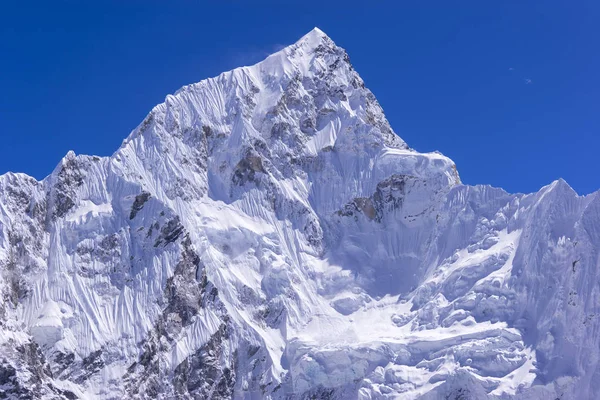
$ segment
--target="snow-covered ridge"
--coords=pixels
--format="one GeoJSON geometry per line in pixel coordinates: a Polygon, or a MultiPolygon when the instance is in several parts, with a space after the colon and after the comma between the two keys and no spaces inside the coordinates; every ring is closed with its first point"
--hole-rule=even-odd
{"type": "Polygon", "coordinates": [[[269,399],[510,398],[593,398],[598,396],[598,258],[600,205],[597,194],[580,197],[561,179],[531,195],[512,195],[489,186],[462,186],[453,161],[438,153],[423,154],[409,148],[392,130],[376,100],[350,63],[347,53],[316,28],[297,42],[253,66],[239,68],[185,87],[154,108],[111,157],[76,156],[71,151],[41,183],[21,173],[0,175],[0,287],[3,300],[0,316],[0,393],[40,398],[212,398],[269,399]]]}

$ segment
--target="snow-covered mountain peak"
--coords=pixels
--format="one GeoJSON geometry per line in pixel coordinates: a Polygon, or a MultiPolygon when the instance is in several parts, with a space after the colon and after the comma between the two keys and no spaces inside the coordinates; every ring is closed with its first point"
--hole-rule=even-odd
{"type": "MultiPolygon", "coordinates": [[[[293,45],[287,47],[252,66],[239,68],[183,88],[156,107],[133,133],[113,159],[117,164],[121,159],[120,152],[128,153],[122,157],[139,157],[142,144],[156,147],[149,159],[146,155],[140,162],[162,163],[164,147],[173,146],[173,154],[186,155],[183,170],[202,165],[200,169],[188,171],[179,178],[184,183],[190,174],[203,175],[204,163],[213,164],[218,173],[210,174],[207,184],[210,194],[219,199],[230,199],[238,186],[257,174],[279,186],[282,178],[302,179],[316,164],[326,168],[335,168],[330,163],[338,163],[344,171],[338,184],[329,177],[321,195],[320,182],[311,182],[311,194],[333,198],[319,200],[317,207],[333,213],[342,204],[358,196],[368,197],[373,193],[378,180],[363,180],[358,177],[365,172],[362,166],[372,174],[381,175],[381,180],[390,175],[390,168],[415,177],[433,176],[441,186],[451,186],[459,181],[453,162],[438,153],[422,154],[409,150],[404,142],[394,133],[378,103],[349,62],[347,54],[319,30],[314,30],[293,45]],[[187,164],[190,157],[204,160],[187,164]]],[[[306,192],[303,202],[309,202],[310,192],[306,192]]],[[[155,176],[144,180],[150,181],[163,178],[155,176]]],[[[319,180],[319,174],[312,174],[313,179],[319,180]]]]}
{"type": "MultiPolygon", "coordinates": [[[[222,119],[224,114],[231,118],[240,113],[253,113],[252,122],[259,123],[267,117],[272,117],[283,111],[290,111],[296,119],[303,118],[301,127],[306,131],[314,131],[317,117],[326,118],[323,114],[332,113],[341,107],[349,117],[357,117],[369,118],[381,125],[381,129],[389,133],[391,129],[372,93],[365,88],[362,80],[350,64],[347,54],[319,29],[315,28],[297,42],[273,54],[255,65],[236,69],[192,85],[185,86],[172,96],[167,96],[165,103],[156,107],[158,112],[164,107],[169,108],[176,104],[178,100],[187,95],[204,96],[210,91],[215,103],[206,102],[194,104],[199,108],[198,112],[213,120],[222,119]]],[[[404,143],[395,135],[388,135],[387,140],[401,147],[404,143]]],[[[140,127],[145,127],[146,120],[140,127]]],[[[189,103],[188,99],[181,99],[189,103]]]]}
{"type": "Polygon", "coordinates": [[[317,49],[325,47],[333,48],[337,47],[333,41],[326,33],[316,27],[299,39],[297,42],[282,49],[283,52],[289,55],[292,51],[294,49],[302,48],[308,57],[314,56],[317,49]]]}
{"type": "Polygon", "coordinates": [[[302,37],[299,41],[309,40],[310,41],[317,42],[325,38],[329,38],[326,33],[321,30],[320,28],[316,27],[315,26],[312,30],[302,37]]]}
{"type": "Polygon", "coordinates": [[[0,290],[4,301],[0,308],[0,394],[38,398],[389,399],[525,398],[530,399],[596,397],[600,352],[597,292],[600,208],[597,194],[579,198],[561,179],[530,195],[512,195],[489,186],[462,186],[453,161],[439,153],[420,153],[411,149],[394,133],[377,101],[350,63],[346,52],[316,28],[300,40],[252,66],[242,67],[182,88],[154,108],[111,157],[77,156],[70,151],[42,183],[21,173],[0,175],[0,290]]]}
{"type": "MultiPolygon", "coordinates": [[[[323,31],[316,27],[294,43],[285,47],[271,55],[264,60],[258,63],[264,66],[272,64],[282,63],[280,59],[284,59],[307,72],[309,68],[319,57],[328,52],[332,53],[339,52],[345,53],[343,49],[339,48],[330,37],[326,35],[323,31]]],[[[348,61],[347,56],[344,61],[348,61]]]]}

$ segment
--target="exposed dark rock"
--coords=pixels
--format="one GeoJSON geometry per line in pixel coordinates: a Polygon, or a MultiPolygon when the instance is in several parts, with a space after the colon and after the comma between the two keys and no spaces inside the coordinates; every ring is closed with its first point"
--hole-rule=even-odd
{"type": "Polygon", "coordinates": [[[19,266],[27,254],[26,247],[23,242],[23,237],[12,230],[8,232],[9,253],[7,259],[0,261],[0,272],[7,284],[3,295],[5,302],[4,306],[9,305],[16,307],[20,300],[24,299],[28,292],[28,287],[22,276],[22,267],[19,266]]]}
{"type": "Polygon", "coordinates": [[[259,308],[258,317],[264,321],[266,325],[277,330],[281,325],[285,319],[286,311],[285,306],[279,298],[275,297],[263,306],[259,308]]]}
{"type": "Polygon", "coordinates": [[[300,398],[303,400],[331,400],[338,399],[338,397],[335,397],[336,392],[335,389],[331,388],[318,387],[307,392],[303,394],[300,398]]]}
{"type": "Polygon", "coordinates": [[[72,392],[67,390],[57,390],[59,394],[63,396],[67,399],[70,400],[75,400],[79,398],[72,392]]]}
{"type": "Polygon", "coordinates": [[[262,160],[260,156],[251,151],[250,150],[245,157],[240,160],[235,168],[232,180],[232,182],[236,185],[242,186],[247,182],[255,180],[256,173],[264,173],[266,172],[263,166],[262,160]]]}
{"type": "Polygon", "coordinates": [[[57,391],[49,381],[52,376],[50,368],[36,343],[29,342],[24,344],[17,346],[12,349],[3,348],[4,355],[7,356],[7,352],[15,351],[18,364],[12,365],[4,357],[0,363],[0,399],[63,399],[68,398],[61,391],[57,391]],[[22,379],[27,376],[26,380],[22,379]]]}
{"type": "Polygon", "coordinates": [[[160,245],[166,246],[171,243],[175,242],[184,232],[184,228],[180,221],[179,215],[174,217],[174,218],[170,220],[162,227],[160,236],[156,240],[154,246],[157,247],[160,245]]]}
{"type": "Polygon", "coordinates": [[[21,209],[25,209],[29,206],[30,200],[31,195],[18,186],[14,187],[10,185],[6,185],[6,193],[11,197],[12,201],[9,203],[11,207],[17,210],[21,209]]]}
{"type": "Polygon", "coordinates": [[[10,398],[15,399],[32,399],[33,397],[30,391],[21,386],[17,378],[16,369],[5,361],[0,364],[0,399],[6,399],[10,398]]]}
{"type": "Polygon", "coordinates": [[[86,381],[89,377],[97,372],[105,366],[104,361],[102,358],[103,352],[102,348],[91,353],[82,360],[80,374],[75,378],[75,382],[82,383],[86,381]]]}
{"type": "Polygon", "coordinates": [[[1,364],[0,365],[0,385],[14,384],[16,381],[16,372],[15,368],[11,365],[9,364],[3,363],[1,364]]]}
{"type": "Polygon", "coordinates": [[[147,238],[151,237],[154,231],[154,230],[158,230],[160,226],[158,222],[154,222],[149,228],[146,236],[147,238]]]}
{"type": "Polygon", "coordinates": [[[235,364],[226,360],[229,349],[229,320],[224,307],[218,298],[218,291],[208,280],[200,258],[193,247],[190,239],[187,235],[177,244],[181,246],[181,256],[173,275],[167,282],[164,294],[165,307],[154,328],[141,345],[143,350],[137,362],[132,364],[123,378],[130,397],[137,398],[153,398],[157,397],[195,399],[228,399],[232,396],[235,383],[235,364]],[[182,329],[191,323],[201,308],[209,308],[215,310],[221,316],[223,323],[221,327],[202,348],[185,360],[172,371],[168,371],[161,363],[163,353],[170,351],[182,329]],[[170,380],[173,385],[165,385],[165,380],[170,380]]]}
{"type": "Polygon", "coordinates": [[[31,379],[31,383],[40,383],[45,376],[52,377],[52,373],[39,347],[36,343],[31,341],[26,344],[17,347],[17,351],[21,354],[22,358],[26,363],[29,371],[32,375],[31,379]]]}
{"type": "Polygon", "coordinates": [[[200,259],[192,247],[190,237],[186,237],[182,243],[183,249],[180,261],[177,264],[173,275],[168,281],[165,290],[165,294],[168,304],[164,312],[167,314],[177,314],[180,319],[181,326],[187,326],[191,321],[192,317],[198,313],[200,306],[202,291],[202,284],[196,280],[197,273],[201,265],[200,259]]]}
{"type": "Polygon", "coordinates": [[[57,180],[54,186],[54,205],[53,218],[60,218],[66,215],[75,204],[74,198],[76,198],[75,189],[83,184],[84,172],[80,169],[75,156],[66,160],[57,175],[57,180]]]}
{"type": "Polygon", "coordinates": [[[94,255],[100,259],[105,262],[111,260],[111,259],[120,255],[119,242],[119,234],[113,233],[114,234],[107,235],[103,238],[94,252],[94,255]]]}
{"type": "Polygon", "coordinates": [[[373,197],[373,202],[375,203],[378,213],[378,221],[381,217],[380,214],[384,208],[389,208],[396,209],[401,207],[404,200],[406,181],[412,178],[404,175],[394,175],[389,178],[379,183],[373,197]]]}
{"type": "Polygon", "coordinates": [[[149,192],[143,191],[143,192],[136,196],[136,197],[132,205],[132,206],[130,214],[130,220],[134,219],[138,212],[143,208],[144,204],[148,201],[151,196],[149,192]]]}
{"type": "Polygon", "coordinates": [[[231,399],[234,393],[235,379],[235,357],[233,357],[231,366],[223,365],[223,358],[226,357],[226,344],[229,337],[228,327],[224,323],[207,343],[190,356],[175,369],[173,383],[177,394],[181,396],[189,395],[195,399],[231,399]]]}
{"type": "Polygon", "coordinates": [[[72,353],[68,353],[58,352],[54,354],[52,361],[53,361],[52,365],[53,367],[54,375],[58,377],[66,370],[70,368],[73,364],[75,360],[75,355],[72,353]]]}
{"type": "Polygon", "coordinates": [[[139,133],[143,133],[151,126],[155,119],[154,117],[154,113],[152,112],[150,112],[146,117],[140,126],[138,131],[139,133]]]}
{"type": "Polygon", "coordinates": [[[343,217],[353,217],[356,221],[361,213],[370,220],[381,222],[385,213],[400,209],[402,207],[406,194],[406,186],[408,182],[414,182],[415,177],[404,175],[392,175],[391,177],[379,183],[374,194],[368,198],[356,198],[344,206],[344,208],[336,212],[337,215],[343,217]]]}
{"type": "Polygon", "coordinates": [[[465,388],[459,388],[455,389],[444,397],[445,400],[474,400],[475,398],[469,390],[465,388]]]}
{"type": "Polygon", "coordinates": [[[370,220],[374,220],[376,217],[376,211],[374,207],[373,202],[370,198],[356,198],[341,209],[336,213],[341,216],[353,216],[358,220],[358,214],[361,213],[366,216],[370,220]]]}

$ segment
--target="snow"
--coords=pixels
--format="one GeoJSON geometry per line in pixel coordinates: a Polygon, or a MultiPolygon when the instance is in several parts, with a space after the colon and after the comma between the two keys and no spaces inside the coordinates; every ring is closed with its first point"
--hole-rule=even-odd
{"type": "Polygon", "coordinates": [[[49,300],[42,309],[35,324],[31,328],[31,334],[37,343],[43,346],[51,346],[64,338],[64,329],[61,317],[62,313],[57,303],[51,300],[49,300]]]}
{"type": "Polygon", "coordinates": [[[67,216],[65,221],[74,222],[81,224],[87,219],[98,218],[102,214],[106,214],[110,215],[113,211],[110,203],[100,204],[98,205],[88,200],[81,201],[81,206],[76,209],[74,213],[67,216]]]}
{"type": "Polygon", "coordinates": [[[314,155],[315,156],[323,149],[334,146],[337,138],[337,133],[340,129],[340,120],[330,121],[323,129],[316,133],[316,135],[312,137],[306,145],[306,149],[305,150],[306,154],[314,155]]]}
{"type": "Polygon", "coordinates": [[[5,301],[0,312],[0,352],[23,386],[35,377],[40,383],[34,396],[49,396],[53,388],[70,391],[82,398],[148,398],[160,380],[158,398],[296,399],[323,396],[369,399],[505,398],[596,398],[600,393],[596,380],[600,358],[598,264],[600,201],[598,194],[580,197],[561,179],[530,195],[512,194],[487,186],[463,186],[452,160],[438,152],[422,153],[410,148],[393,131],[377,101],[348,62],[346,53],[317,29],[256,65],[239,68],[185,87],[158,104],[111,157],[78,156],[70,151],[50,176],[40,182],[21,173],[0,175],[0,288],[5,301]],[[23,357],[24,346],[38,346],[40,356],[23,357]],[[45,362],[52,374],[32,366],[45,362]]]}

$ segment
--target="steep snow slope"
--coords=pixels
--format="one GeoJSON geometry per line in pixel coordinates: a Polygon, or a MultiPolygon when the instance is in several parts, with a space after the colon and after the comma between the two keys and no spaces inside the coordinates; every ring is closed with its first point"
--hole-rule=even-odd
{"type": "Polygon", "coordinates": [[[295,43],[254,66],[240,68],[185,87],[154,108],[111,158],[67,155],[50,176],[40,182],[21,173],[0,175],[0,248],[2,305],[0,319],[0,394],[41,398],[351,399],[586,398],[600,397],[598,290],[600,227],[600,200],[597,193],[580,198],[564,181],[557,181],[531,195],[513,195],[488,186],[462,186],[453,162],[439,153],[421,154],[409,148],[392,130],[375,98],[352,67],[346,53],[317,28],[295,43]]]}

